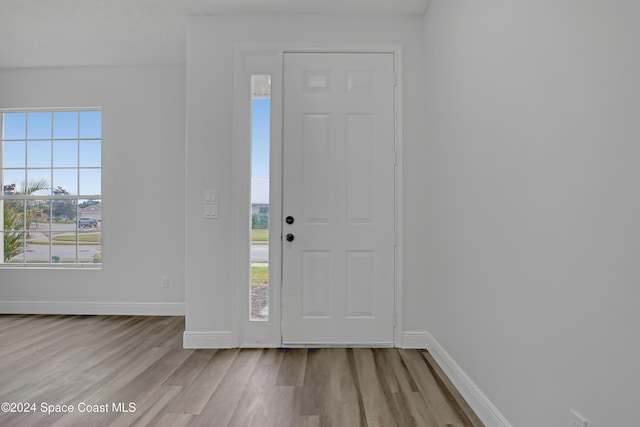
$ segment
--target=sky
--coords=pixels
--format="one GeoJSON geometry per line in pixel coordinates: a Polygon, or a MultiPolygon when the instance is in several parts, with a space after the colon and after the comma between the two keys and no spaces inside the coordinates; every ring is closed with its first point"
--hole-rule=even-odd
{"type": "MultiPolygon", "coordinates": [[[[68,112],[7,112],[3,114],[3,155],[2,160],[4,185],[16,183],[18,188],[22,187],[25,179],[29,182],[46,179],[50,188],[62,187],[72,195],[101,195],[101,169],[90,169],[101,167],[101,154],[102,112],[95,111],[68,112]]],[[[50,195],[50,189],[35,194],[50,195]]]]}
{"type": "Polygon", "coordinates": [[[270,99],[256,99],[252,100],[252,177],[269,177],[270,141],[270,99]]]}

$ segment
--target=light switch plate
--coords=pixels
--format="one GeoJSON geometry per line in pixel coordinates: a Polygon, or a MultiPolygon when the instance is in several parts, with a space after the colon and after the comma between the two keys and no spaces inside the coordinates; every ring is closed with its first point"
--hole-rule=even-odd
{"type": "Polygon", "coordinates": [[[218,199],[218,194],[217,190],[213,189],[205,189],[203,192],[203,202],[209,204],[213,204],[217,203],[218,199]]]}
{"type": "Polygon", "coordinates": [[[204,210],[203,217],[206,219],[218,219],[218,212],[217,205],[215,204],[205,204],[204,206],[204,210]]]}

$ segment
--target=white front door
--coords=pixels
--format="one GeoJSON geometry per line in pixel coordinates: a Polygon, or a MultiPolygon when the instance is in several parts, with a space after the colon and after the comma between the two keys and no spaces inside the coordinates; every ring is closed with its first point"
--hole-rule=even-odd
{"type": "Polygon", "coordinates": [[[284,92],[282,226],[282,345],[394,345],[394,194],[395,160],[394,119],[394,62],[392,54],[348,53],[285,53],[284,58],[284,92]]]}

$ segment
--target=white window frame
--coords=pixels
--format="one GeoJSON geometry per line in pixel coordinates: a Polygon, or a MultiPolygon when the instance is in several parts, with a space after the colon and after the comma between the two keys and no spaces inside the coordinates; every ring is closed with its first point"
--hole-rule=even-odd
{"type": "MultiPolygon", "coordinates": [[[[53,142],[57,140],[78,140],[78,151],[83,140],[95,140],[99,138],[80,138],[80,129],[78,129],[78,138],[54,138],[54,125],[52,121],[52,138],[15,139],[4,139],[4,133],[0,134],[0,225],[0,241],[0,269],[20,268],[37,269],[47,268],[66,269],[102,269],[102,242],[100,252],[100,262],[79,262],[79,235],[78,226],[80,201],[89,200],[98,200],[102,203],[102,194],[80,194],[80,170],[101,170],[100,180],[102,181],[102,154],[100,160],[100,166],[80,167],[79,163],[76,167],[55,168],[52,161],[50,169],[52,173],[57,169],[77,169],[78,195],[56,195],[52,193],[48,195],[4,195],[4,142],[9,141],[25,141],[26,145],[30,141],[46,140],[52,142],[52,159],[53,157],[53,142]],[[54,263],[51,257],[52,251],[52,234],[49,230],[49,262],[37,263],[25,261],[19,262],[4,263],[4,200],[22,200],[26,202],[30,200],[43,201],[71,200],[76,202],[75,233],[76,237],[75,254],[75,263],[54,263]]],[[[0,109],[0,132],[4,131],[4,113],[29,113],[90,112],[94,111],[102,113],[102,107],[73,107],[71,108],[36,108],[0,109]]],[[[101,151],[104,143],[102,128],[100,135],[101,151]]],[[[49,215],[49,225],[51,226],[53,218],[49,215]]],[[[103,229],[101,225],[101,243],[103,235],[103,229]]],[[[6,168],[7,170],[24,168],[6,168]]],[[[78,152],[78,163],[80,161],[79,150],[78,152]]],[[[29,169],[25,163],[25,170],[29,169]]],[[[77,126],[80,127],[80,120],[77,126]]],[[[52,204],[49,209],[53,209],[52,204]]],[[[25,126],[28,126],[28,120],[25,126]]]]}

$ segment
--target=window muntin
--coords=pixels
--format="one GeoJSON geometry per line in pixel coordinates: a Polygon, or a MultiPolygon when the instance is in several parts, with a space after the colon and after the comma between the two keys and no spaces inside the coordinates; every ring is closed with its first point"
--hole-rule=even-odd
{"type": "Polygon", "coordinates": [[[1,174],[0,179],[0,218],[1,222],[0,235],[3,245],[0,249],[0,266],[70,266],[99,267],[102,261],[101,243],[102,239],[101,155],[102,143],[102,111],[95,109],[78,110],[32,111],[0,111],[0,126],[2,130],[0,157],[1,174]]]}

